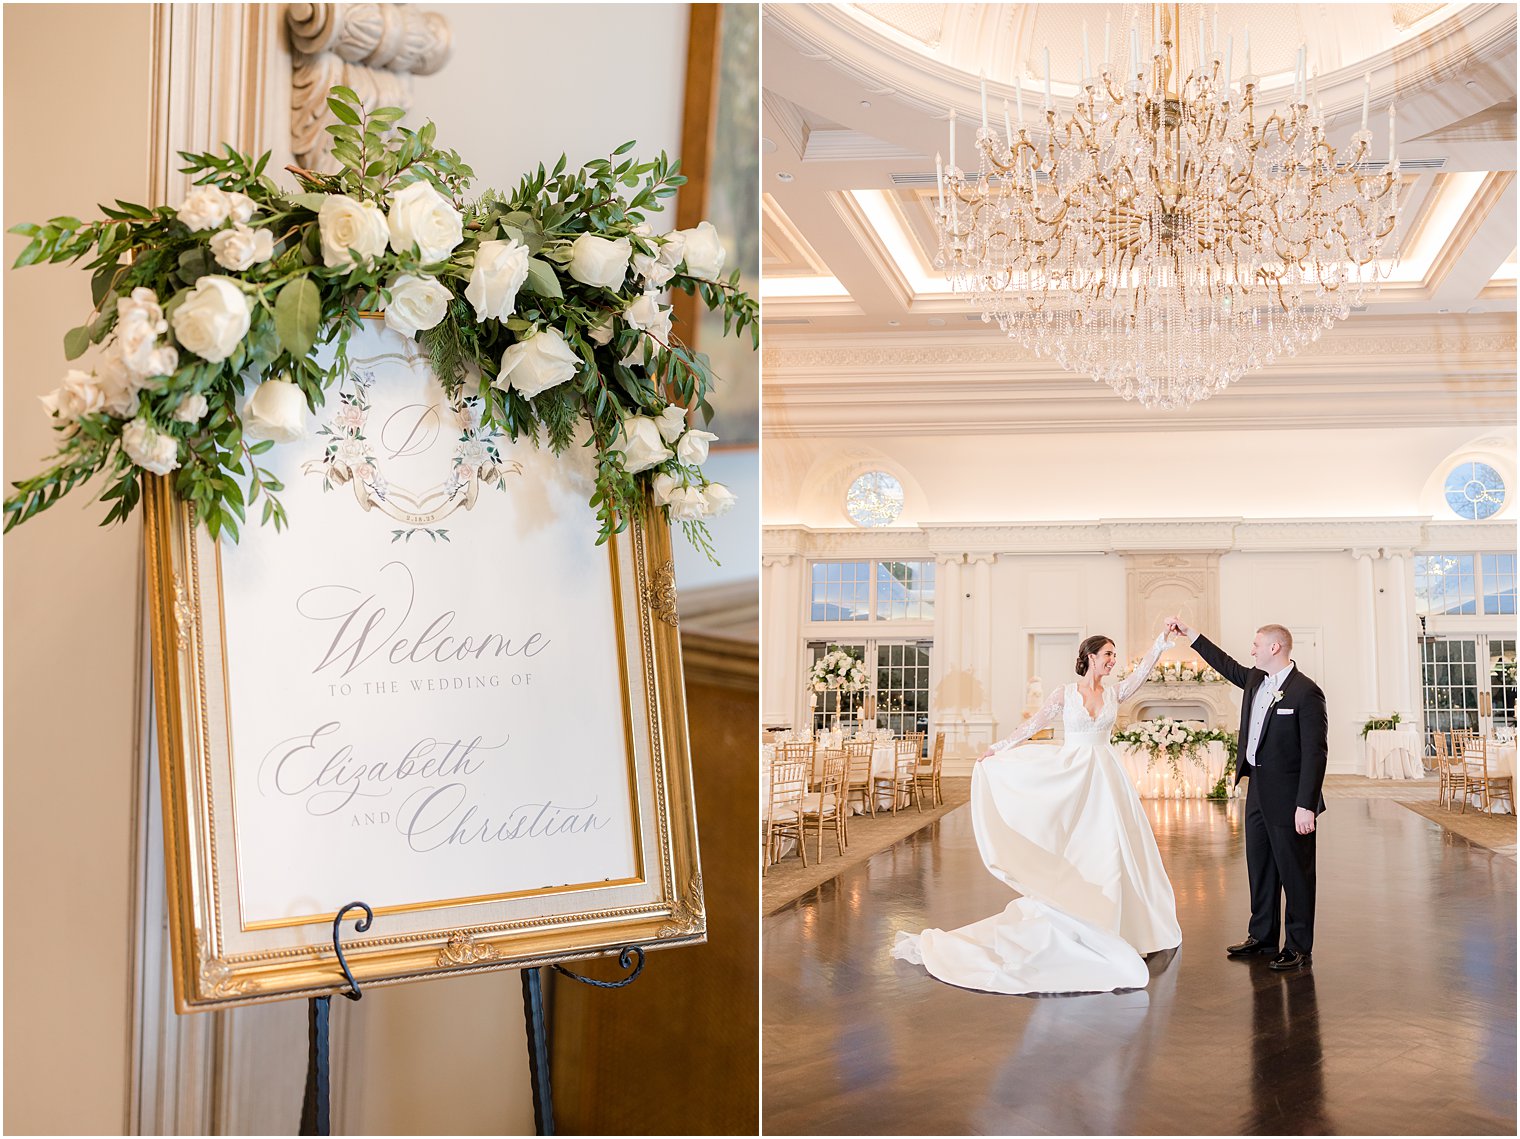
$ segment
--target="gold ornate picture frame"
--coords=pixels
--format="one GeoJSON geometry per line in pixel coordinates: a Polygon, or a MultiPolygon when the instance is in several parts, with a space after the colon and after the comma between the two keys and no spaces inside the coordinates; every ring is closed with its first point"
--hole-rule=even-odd
{"type": "Polygon", "coordinates": [[[605,545],[595,547],[584,447],[557,456],[458,420],[411,343],[368,328],[349,351],[363,386],[346,385],[308,420],[305,438],[259,457],[283,481],[290,528],[249,527],[240,544],[212,540],[165,478],[155,480],[145,500],[153,657],[176,1004],[180,1012],[340,992],[347,987],[331,941],[335,913],[351,900],[372,904],[376,918],[365,933],[344,932],[344,957],[360,985],[386,984],[705,941],[706,937],[668,526],[655,508],[605,545]],[[419,490],[428,461],[447,476],[419,490]]]}

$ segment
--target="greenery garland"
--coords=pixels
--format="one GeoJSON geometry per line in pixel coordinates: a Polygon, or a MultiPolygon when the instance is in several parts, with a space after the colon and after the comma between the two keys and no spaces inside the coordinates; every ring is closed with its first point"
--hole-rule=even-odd
{"type": "Polygon", "coordinates": [[[1400,713],[1394,712],[1385,717],[1372,717],[1364,723],[1361,734],[1364,741],[1369,732],[1376,730],[1395,730],[1400,722],[1400,713]]]}
{"type": "Polygon", "coordinates": [[[367,110],[353,90],[335,86],[329,95],[336,174],[291,169],[300,191],[287,194],[265,172],[270,155],[180,153],[196,187],[179,207],[115,203],[94,223],[67,216],[10,228],[29,239],[14,265],[87,261],[94,305],[90,318],[63,338],[67,360],[102,346],[91,371],[73,370],[43,402],[62,439],[48,469],[18,483],[4,502],[5,531],[32,517],[104,470],[107,524],[126,519],[139,503],[147,474],[167,475],[214,537],[225,532],[236,542],[247,511],[262,499],[262,523],[287,524],[278,481],[255,461],[273,445],[299,437],[305,407],[315,410],[348,371],[347,346],[363,315],[382,311],[388,327],[419,340],[450,397],[477,402],[482,423],[562,452],[582,424],[597,457],[594,495],[600,545],[643,508],[645,488],[710,558],[714,555],[704,519],[730,507],[734,496],[700,470],[714,435],[687,425],[693,409],[710,422],[711,364],[676,339],[660,290],[678,288],[723,314],[724,334],[748,331],[758,348],[758,303],[738,288],[739,271],[722,276],[723,249],[711,224],[655,236],[645,220],[686,181],[675,161],[625,159],[633,141],[576,172],[539,166],[507,197],[490,190],[471,202],[462,196],[474,174],[455,152],[435,147],[433,124],[407,130],[398,107],[367,110]]]}
{"type": "MultiPolygon", "coordinates": [[[[1228,758],[1226,774],[1233,772],[1236,752],[1236,733],[1218,728],[1194,728],[1166,717],[1159,717],[1154,720],[1140,722],[1123,731],[1114,733],[1111,738],[1114,743],[1122,743],[1142,749],[1149,754],[1149,766],[1153,767],[1158,760],[1165,758],[1174,778],[1181,779],[1180,761],[1185,758],[1200,770],[1208,765],[1203,752],[1210,742],[1218,742],[1224,745],[1228,758]]],[[[1217,782],[1208,797],[1215,798],[1220,786],[1217,782]]]]}

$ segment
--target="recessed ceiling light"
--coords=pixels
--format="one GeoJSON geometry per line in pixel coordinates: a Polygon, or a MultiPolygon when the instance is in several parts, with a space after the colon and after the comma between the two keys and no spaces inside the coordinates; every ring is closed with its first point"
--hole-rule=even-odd
{"type": "Polygon", "coordinates": [[[1439,308],[1438,311],[1439,314],[1450,314],[1450,308],[1439,308]]]}
{"type": "Polygon", "coordinates": [[[892,327],[896,327],[900,326],[900,320],[894,319],[887,321],[888,326],[892,327]]]}
{"type": "Polygon", "coordinates": [[[788,172],[778,172],[777,177],[781,182],[788,183],[792,182],[794,180],[794,176],[788,172]]]}
{"type": "Polygon", "coordinates": [[[870,101],[866,100],[861,100],[858,105],[863,109],[870,109],[872,105],[870,101]]]}
{"type": "Polygon", "coordinates": [[[763,153],[775,153],[778,148],[776,142],[772,139],[768,137],[762,136],[761,143],[763,153]]]}
{"type": "Polygon", "coordinates": [[[1474,80],[1468,79],[1465,84],[1466,88],[1470,90],[1476,90],[1479,84],[1474,80]]]}
{"type": "Polygon", "coordinates": [[[941,327],[945,325],[945,320],[940,317],[929,317],[927,320],[927,324],[934,327],[941,327]]]}

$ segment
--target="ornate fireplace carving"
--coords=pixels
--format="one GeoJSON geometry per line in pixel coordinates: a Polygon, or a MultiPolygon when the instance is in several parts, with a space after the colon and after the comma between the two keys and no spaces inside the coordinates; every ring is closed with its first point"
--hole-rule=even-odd
{"type": "Polygon", "coordinates": [[[1122,729],[1139,720],[1164,716],[1176,720],[1202,720],[1206,726],[1234,730],[1239,724],[1239,691],[1227,682],[1215,684],[1147,682],[1119,709],[1118,726],[1122,729]]]}

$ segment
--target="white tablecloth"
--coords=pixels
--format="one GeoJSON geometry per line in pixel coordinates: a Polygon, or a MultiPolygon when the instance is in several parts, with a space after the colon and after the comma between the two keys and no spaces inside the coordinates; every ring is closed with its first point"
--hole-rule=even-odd
{"type": "MultiPolygon", "coordinates": [[[[871,766],[871,776],[891,777],[894,769],[895,740],[876,741],[873,747],[871,766]]],[[[761,774],[760,817],[763,823],[769,808],[771,764],[775,761],[777,749],[775,745],[763,745],[761,749],[761,774]]],[[[815,750],[815,759],[811,778],[816,781],[822,774],[822,747],[815,750]]],[[[877,794],[877,808],[890,810],[892,805],[892,793],[888,791],[877,794]]],[[[856,797],[851,804],[851,812],[855,814],[864,813],[865,809],[860,799],[856,797]]]]}
{"type": "Polygon", "coordinates": [[[1367,732],[1365,743],[1365,775],[1372,779],[1419,779],[1424,777],[1423,754],[1423,743],[1420,733],[1411,727],[1406,729],[1374,730],[1367,732]]]}
{"type": "MultiPolygon", "coordinates": [[[[1228,761],[1228,755],[1223,744],[1212,740],[1201,753],[1205,762],[1202,768],[1186,755],[1177,761],[1180,779],[1173,776],[1170,762],[1165,756],[1152,762],[1150,754],[1146,749],[1119,744],[1114,745],[1122,762],[1141,798],[1206,798],[1223,774],[1228,761]]],[[[1231,798],[1237,793],[1232,781],[1228,789],[1231,798]]]]}

